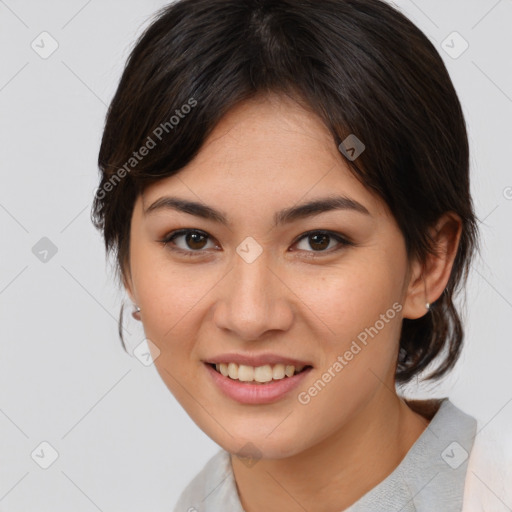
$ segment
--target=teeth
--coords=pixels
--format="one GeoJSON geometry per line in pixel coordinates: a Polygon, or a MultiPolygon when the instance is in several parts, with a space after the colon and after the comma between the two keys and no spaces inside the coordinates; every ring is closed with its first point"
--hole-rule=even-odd
{"type": "Polygon", "coordinates": [[[273,378],[273,371],[271,366],[269,365],[263,365],[265,366],[256,367],[254,370],[254,380],[261,383],[270,382],[273,378]]]}
{"type": "Polygon", "coordinates": [[[272,375],[273,379],[278,380],[279,380],[285,377],[285,368],[283,364],[278,364],[273,367],[272,371],[272,375]]]}
{"type": "Polygon", "coordinates": [[[236,380],[243,382],[249,382],[266,383],[275,380],[280,380],[286,377],[291,377],[296,373],[298,373],[304,369],[304,365],[296,367],[292,365],[277,364],[272,366],[267,364],[262,366],[256,367],[245,365],[240,365],[232,362],[230,363],[221,363],[215,365],[216,369],[224,376],[236,380]]]}
{"type": "Polygon", "coordinates": [[[237,365],[233,363],[229,363],[229,365],[227,365],[228,374],[230,378],[234,379],[238,379],[238,365],[237,365]]]}
{"type": "Polygon", "coordinates": [[[217,370],[221,370],[220,371],[223,376],[228,376],[229,371],[228,369],[228,365],[222,363],[219,365],[216,365],[217,370]],[[220,369],[219,367],[220,366],[220,369]]]}
{"type": "Polygon", "coordinates": [[[245,382],[249,382],[254,380],[254,367],[252,367],[244,365],[239,365],[238,370],[238,380],[245,382]]]}

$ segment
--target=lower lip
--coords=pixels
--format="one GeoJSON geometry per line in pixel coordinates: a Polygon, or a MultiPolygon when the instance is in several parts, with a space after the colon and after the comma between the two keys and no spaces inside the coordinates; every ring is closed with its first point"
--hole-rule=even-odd
{"type": "Polygon", "coordinates": [[[244,404],[266,404],[275,402],[281,399],[288,393],[299,385],[309,373],[312,368],[310,367],[303,371],[291,377],[287,377],[264,384],[245,383],[224,376],[218,372],[209,364],[205,363],[206,368],[211,376],[214,382],[222,392],[237,402],[244,404]]]}

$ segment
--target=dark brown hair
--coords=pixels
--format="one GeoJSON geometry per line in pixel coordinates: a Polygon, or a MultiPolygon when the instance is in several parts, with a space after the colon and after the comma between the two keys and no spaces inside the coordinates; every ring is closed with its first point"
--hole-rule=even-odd
{"type": "Polygon", "coordinates": [[[439,357],[438,364],[427,378],[438,379],[454,366],[460,352],[464,336],[462,322],[452,300],[468,273],[471,259],[478,244],[478,230],[470,194],[468,138],[461,105],[442,59],[425,35],[398,10],[378,0],[181,0],[164,7],[137,41],[129,57],[115,95],[109,107],[98,160],[102,179],[93,201],[92,222],[103,233],[107,254],[115,251],[117,281],[129,272],[129,234],[134,201],[147,185],[179,172],[196,155],[219,120],[239,102],[270,92],[289,95],[319,115],[338,146],[349,134],[355,134],[367,147],[355,161],[342,155],[355,177],[385,200],[404,235],[408,256],[423,260],[435,250],[427,230],[444,212],[453,211],[462,219],[462,234],[447,288],[421,319],[403,319],[396,382],[405,383],[439,357]],[[144,146],[150,149],[141,158],[137,151],[144,146]]]}

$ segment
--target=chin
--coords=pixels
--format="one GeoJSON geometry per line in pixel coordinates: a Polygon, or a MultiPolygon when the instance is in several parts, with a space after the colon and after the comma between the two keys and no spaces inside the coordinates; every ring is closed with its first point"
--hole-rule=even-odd
{"type": "Polygon", "coordinates": [[[242,435],[237,435],[237,432],[231,431],[232,437],[225,433],[221,438],[209,436],[226,451],[242,459],[247,458],[256,461],[259,459],[280,459],[290,457],[296,455],[301,452],[304,448],[296,437],[292,435],[288,436],[282,431],[280,436],[271,428],[264,432],[256,432],[252,435],[246,428],[242,435]],[[272,432],[269,436],[268,432],[272,432]]]}

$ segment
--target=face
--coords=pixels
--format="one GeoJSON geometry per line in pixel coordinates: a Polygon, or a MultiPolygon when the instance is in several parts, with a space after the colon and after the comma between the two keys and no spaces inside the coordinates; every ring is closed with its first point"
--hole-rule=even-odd
{"type": "Polygon", "coordinates": [[[249,441],[263,457],[278,458],[295,455],[336,434],[370,403],[384,382],[392,388],[403,309],[407,300],[408,264],[403,236],[385,204],[350,174],[344,159],[320,119],[288,99],[275,96],[248,101],[229,112],[216,127],[195,159],[177,174],[151,185],[136,201],[131,222],[129,278],[125,284],[134,302],[140,306],[145,335],[154,345],[155,366],[167,386],[197,425],[212,439],[231,453],[240,452],[249,441]],[[258,380],[276,377],[268,384],[234,380],[217,372],[208,364],[220,357],[223,363],[246,362],[242,368],[232,364],[227,368],[241,379],[252,379],[252,367],[266,367],[255,371],[258,380]],[[217,216],[208,218],[162,197],[194,202],[217,212],[217,216]],[[303,204],[337,197],[346,198],[334,206],[295,210],[303,204]],[[306,367],[294,377],[283,376],[280,363],[297,362],[295,370],[306,367]]]}

